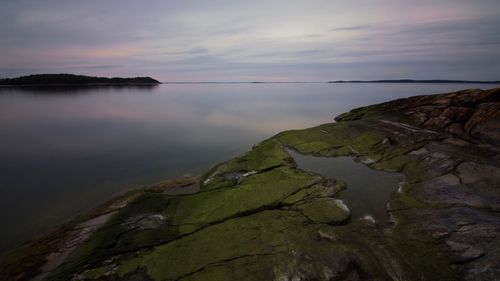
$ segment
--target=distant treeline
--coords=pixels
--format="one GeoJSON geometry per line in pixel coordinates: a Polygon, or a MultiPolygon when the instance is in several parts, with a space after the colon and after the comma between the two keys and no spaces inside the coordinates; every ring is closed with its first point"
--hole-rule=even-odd
{"type": "Polygon", "coordinates": [[[110,78],[102,77],[94,77],[81,75],[65,74],[40,74],[36,75],[32,75],[15,78],[0,79],[0,85],[79,85],[90,84],[88,85],[97,84],[110,84],[108,85],[117,84],[160,84],[160,82],[150,77],[119,78],[119,77],[110,78]]]}
{"type": "Polygon", "coordinates": [[[500,81],[479,81],[457,80],[420,80],[404,79],[401,79],[397,80],[346,80],[330,81],[327,83],[452,83],[473,84],[500,84],[500,81]]]}

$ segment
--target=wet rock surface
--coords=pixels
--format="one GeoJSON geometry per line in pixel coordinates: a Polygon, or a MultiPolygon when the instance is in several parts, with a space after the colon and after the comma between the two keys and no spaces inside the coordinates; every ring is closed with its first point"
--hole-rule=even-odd
{"type": "MultiPolygon", "coordinates": [[[[202,177],[199,193],[169,193],[157,187],[156,192],[142,192],[135,195],[65,257],[64,262],[46,271],[44,277],[48,280],[361,280],[500,280],[500,187],[499,88],[490,91],[470,90],[438,95],[412,97],[357,109],[339,116],[337,122],[302,130],[286,131],[258,144],[246,154],[219,165],[202,177]],[[338,197],[346,186],[341,182],[298,169],[286,149],[292,149],[300,153],[330,157],[350,156],[375,169],[405,173],[406,180],[392,195],[386,207],[394,224],[386,229],[369,218],[350,219],[350,210],[338,197]]],[[[20,268],[11,255],[2,265],[2,275],[11,280],[26,280],[38,274],[48,253],[40,251],[39,261],[20,268]]],[[[26,255],[41,249],[33,245],[17,256],[17,261],[26,260],[26,255]]]]}

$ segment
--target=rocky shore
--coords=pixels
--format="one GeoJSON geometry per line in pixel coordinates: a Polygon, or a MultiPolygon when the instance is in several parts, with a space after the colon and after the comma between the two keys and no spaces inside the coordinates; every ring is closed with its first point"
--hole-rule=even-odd
{"type": "Polygon", "coordinates": [[[4,280],[212,280],[500,280],[500,89],[486,90],[467,90],[444,94],[412,97],[356,109],[337,117],[336,122],[302,130],[285,131],[258,144],[245,154],[215,167],[199,180],[199,191],[182,193],[183,187],[193,191],[194,179],[188,178],[143,188],[125,195],[59,229],[52,234],[5,256],[1,264],[0,277],[4,280]],[[292,149],[300,153],[330,157],[350,156],[375,169],[402,172],[406,177],[404,184],[395,188],[386,209],[393,223],[387,228],[370,219],[352,219],[348,206],[337,197],[348,187],[342,182],[298,169],[286,149],[292,149]]]}

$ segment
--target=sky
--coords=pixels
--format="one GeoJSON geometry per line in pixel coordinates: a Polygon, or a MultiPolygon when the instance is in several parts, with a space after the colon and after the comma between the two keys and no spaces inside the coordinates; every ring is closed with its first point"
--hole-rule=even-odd
{"type": "Polygon", "coordinates": [[[162,81],[318,81],[360,79],[397,79],[401,78],[424,79],[500,80],[500,2],[496,0],[430,0],[409,1],[405,0],[301,1],[175,0],[164,1],[98,0],[75,1],[71,0],[0,0],[0,78],[41,73],[71,73],[104,76],[151,76],[162,81]]]}

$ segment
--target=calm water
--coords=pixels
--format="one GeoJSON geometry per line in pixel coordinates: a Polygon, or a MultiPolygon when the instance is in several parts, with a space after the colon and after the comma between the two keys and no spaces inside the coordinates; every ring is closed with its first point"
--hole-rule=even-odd
{"type": "Polygon", "coordinates": [[[397,190],[398,184],[403,182],[405,179],[404,175],[400,173],[391,173],[383,171],[371,169],[362,163],[356,162],[350,157],[337,157],[333,158],[304,155],[292,151],[288,151],[294,159],[298,167],[303,170],[312,171],[322,175],[325,177],[341,180],[347,184],[347,189],[341,192],[340,197],[351,210],[351,218],[358,219],[368,215],[373,217],[379,224],[386,225],[389,218],[386,211],[386,204],[389,200],[392,193],[397,190]]]}
{"type": "Polygon", "coordinates": [[[21,88],[0,88],[0,221],[2,228],[0,235],[0,251],[11,248],[28,239],[38,236],[57,224],[108,199],[114,195],[137,186],[185,174],[199,174],[219,162],[235,156],[249,149],[251,145],[282,130],[308,127],[332,121],[333,117],[352,108],[407,96],[451,91],[466,88],[479,88],[494,87],[485,85],[379,84],[166,84],[151,88],[145,87],[21,88]]]}

